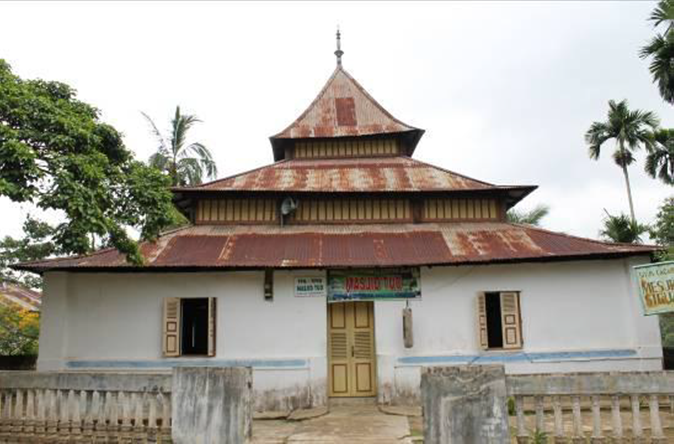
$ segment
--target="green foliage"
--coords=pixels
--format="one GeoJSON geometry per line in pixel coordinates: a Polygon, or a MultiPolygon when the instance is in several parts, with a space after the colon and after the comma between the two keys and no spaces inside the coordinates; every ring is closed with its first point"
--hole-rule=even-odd
{"type": "Polygon", "coordinates": [[[652,137],[655,143],[649,148],[646,160],[645,170],[651,177],[659,179],[667,185],[674,185],[674,129],[659,129],[653,133],[652,137]]]}
{"type": "Polygon", "coordinates": [[[635,219],[627,167],[635,161],[634,152],[642,146],[650,150],[654,143],[652,133],[660,123],[657,117],[653,112],[646,112],[639,110],[629,111],[627,100],[616,102],[611,99],[606,122],[594,122],[584,136],[589,149],[589,155],[591,159],[598,160],[600,156],[602,146],[609,140],[615,140],[616,148],[612,156],[615,163],[623,170],[630,208],[631,219],[635,219]]]}
{"type": "Polygon", "coordinates": [[[674,246],[674,196],[664,199],[655,218],[655,222],[651,226],[649,232],[651,237],[658,245],[669,246],[674,246]]]}
{"type": "Polygon", "coordinates": [[[37,220],[29,216],[23,224],[24,237],[20,239],[16,239],[6,235],[0,242],[0,281],[5,281],[20,284],[29,288],[41,288],[42,284],[42,278],[34,275],[14,271],[9,268],[10,265],[21,262],[40,260],[55,254],[57,250],[52,238],[54,234],[54,228],[48,224],[37,220]]]}
{"type": "Polygon", "coordinates": [[[624,214],[613,216],[607,212],[607,217],[604,221],[604,228],[600,231],[600,235],[610,241],[620,243],[641,243],[642,241],[641,236],[648,230],[647,226],[639,224],[624,214]]]}
{"type": "Polygon", "coordinates": [[[37,355],[38,349],[39,327],[39,314],[36,312],[31,312],[12,305],[0,305],[0,355],[6,356],[21,355],[37,355]]]}
{"type": "Polygon", "coordinates": [[[215,178],[217,174],[217,168],[210,152],[203,144],[197,142],[188,144],[186,142],[188,130],[196,123],[200,122],[195,115],[182,115],[178,106],[171,124],[171,131],[168,137],[163,136],[154,122],[148,115],[142,113],[151,126],[153,133],[158,140],[159,146],[156,153],[150,157],[149,164],[169,175],[173,186],[189,186],[201,184],[204,177],[215,178]]]}
{"type": "Polygon", "coordinates": [[[9,65],[0,58],[0,196],[6,196],[16,202],[30,202],[43,209],[59,210],[65,221],[54,228],[53,241],[61,253],[88,253],[93,247],[91,240],[97,236],[124,253],[132,263],[141,264],[142,260],[136,243],[127,236],[125,226],[139,229],[144,240],[153,240],[162,229],[171,223],[172,202],[167,179],[161,172],[136,160],[123,144],[121,136],[114,128],[100,121],[98,109],[76,99],[75,91],[63,83],[38,80],[24,80],[13,74],[9,65]]]}
{"type": "Polygon", "coordinates": [[[527,212],[521,212],[514,209],[509,210],[506,214],[506,218],[508,222],[512,223],[533,225],[534,226],[540,226],[541,221],[549,214],[550,208],[548,205],[540,204],[533,209],[527,212]]]}
{"type": "Polygon", "coordinates": [[[599,159],[602,145],[613,138],[616,142],[616,149],[613,154],[614,162],[621,167],[627,167],[635,161],[634,152],[642,146],[649,148],[653,143],[650,130],[655,130],[659,124],[657,116],[652,112],[646,112],[639,110],[629,110],[627,101],[616,102],[612,100],[609,103],[609,109],[606,122],[594,122],[584,137],[589,148],[589,157],[594,160],[599,159]]]}
{"type": "Polygon", "coordinates": [[[656,258],[659,261],[674,260],[674,197],[669,197],[663,201],[653,223],[649,228],[649,234],[651,238],[656,243],[667,248],[667,250],[658,254],[656,258]]]}
{"type": "Polygon", "coordinates": [[[662,342],[662,346],[668,348],[674,348],[674,313],[659,314],[659,316],[662,342]]]}
{"type": "Polygon", "coordinates": [[[656,83],[660,94],[663,99],[668,102],[674,104],[674,0],[661,0],[649,18],[655,29],[664,24],[664,32],[658,34],[645,46],[640,50],[640,57],[644,59],[650,58],[651,62],[649,67],[654,83],[656,83]]]}
{"type": "Polygon", "coordinates": [[[531,444],[546,444],[548,441],[548,435],[545,431],[541,431],[541,430],[536,429],[532,432],[531,437],[531,441],[530,439],[531,444]]]}
{"type": "Polygon", "coordinates": [[[515,398],[511,396],[507,398],[507,405],[508,415],[510,416],[514,416],[516,415],[516,411],[515,398]]]}

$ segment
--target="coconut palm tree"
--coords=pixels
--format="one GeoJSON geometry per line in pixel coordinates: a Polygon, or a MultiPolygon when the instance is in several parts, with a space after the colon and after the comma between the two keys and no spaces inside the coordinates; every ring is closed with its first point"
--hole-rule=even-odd
{"type": "Polygon", "coordinates": [[[171,123],[171,133],[167,136],[162,135],[154,121],[146,114],[142,113],[149,123],[159,143],[157,151],[148,160],[151,165],[167,173],[171,178],[172,186],[189,186],[201,184],[204,177],[213,178],[217,177],[217,168],[210,152],[203,144],[197,142],[191,143],[186,142],[187,133],[194,124],[201,121],[194,115],[181,114],[180,107],[177,105],[174,117],[171,123]]]}
{"type": "Polygon", "coordinates": [[[540,226],[541,220],[547,216],[550,210],[549,205],[541,204],[529,211],[521,212],[514,209],[509,210],[506,214],[507,221],[511,223],[524,224],[536,226],[540,226]]]}
{"type": "Polygon", "coordinates": [[[659,124],[657,116],[652,112],[646,112],[639,110],[630,111],[626,100],[617,103],[611,99],[609,103],[608,120],[605,122],[594,122],[585,135],[585,140],[589,147],[589,155],[591,159],[597,160],[600,156],[601,148],[608,140],[614,139],[616,146],[613,156],[614,162],[621,167],[625,180],[632,222],[636,222],[628,171],[627,167],[635,161],[634,151],[643,146],[650,150],[653,144],[651,133],[659,124]]]}
{"type": "Polygon", "coordinates": [[[645,170],[652,178],[658,178],[668,185],[674,185],[674,129],[659,129],[653,133],[654,145],[650,148],[646,159],[645,170]]]}
{"type": "Polygon", "coordinates": [[[610,241],[621,243],[641,243],[642,240],[641,236],[648,230],[648,226],[641,225],[627,217],[624,213],[617,216],[613,216],[606,211],[607,217],[604,221],[604,228],[600,232],[601,236],[610,241]]]}
{"type": "Polygon", "coordinates": [[[668,102],[674,104],[674,0],[661,0],[651,14],[649,18],[655,28],[665,25],[664,33],[659,33],[645,46],[640,50],[640,58],[651,58],[651,63],[649,69],[653,78],[653,82],[657,84],[661,97],[668,102]]]}

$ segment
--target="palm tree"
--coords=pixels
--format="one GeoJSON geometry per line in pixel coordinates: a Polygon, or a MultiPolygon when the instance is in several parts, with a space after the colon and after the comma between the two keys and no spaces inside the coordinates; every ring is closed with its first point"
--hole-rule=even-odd
{"type": "Polygon", "coordinates": [[[217,168],[210,152],[203,144],[197,142],[186,144],[186,137],[189,129],[196,123],[201,121],[194,115],[181,114],[179,105],[177,106],[174,117],[171,123],[171,134],[167,137],[163,136],[152,119],[147,114],[142,113],[152,127],[153,134],[157,137],[159,144],[157,151],[148,159],[151,165],[167,173],[171,178],[172,186],[191,186],[201,184],[204,177],[213,178],[217,177],[217,168]]]}
{"type": "Polygon", "coordinates": [[[659,123],[657,116],[652,112],[646,112],[639,110],[630,111],[626,100],[617,103],[611,99],[609,103],[608,120],[605,122],[594,122],[585,135],[586,142],[589,146],[589,155],[591,159],[597,160],[600,155],[602,145],[610,139],[615,139],[616,149],[613,154],[614,162],[622,169],[626,185],[632,222],[636,221],[627,167],[635,161],[634,151],[644,145],[648,150],[654,144],[649,130],[655,130],[659,123]]]}
{"type": "Polygon", "coordinates": [[[550,209],[548,205],[540,204],[531,210],[526,212],[522,212],[512,209],[506,213],[506,220],[511,223],[524,224],[536,226],[540,226],[541,220],[548,215],[550,209]]]}
{"type": "Polygon", "coordinates": [[[632,220],[625,215],[613,216],[606,212],[607,217],[604,221],[604,229],[599,233],[605,238],[611,241],[621,243],[642,243],[641,235],[647,231],[648,227],[637,223],[636,221],[632,220]]]}
{"type": "Polygon", "coordinates": [[[657,83],[660,95],[667,102],[674,104],[674,0],[661,0],[658,5],[649,18],[655,28],[664,24],[666,27],[663,34],[659,33],[653,38],[650,43],[643,47],[640,52],[640,58],[652,58],[649,68],[653,78],[654,83],[657,83]]]}
{"type": "Polygon", "coordinates": [[[645,170],[652,178],[658,178],[668,185],[674,185],[674,129],[659,129],[653,133],[654,144],[649,150],[646,160],[645,170]]]}

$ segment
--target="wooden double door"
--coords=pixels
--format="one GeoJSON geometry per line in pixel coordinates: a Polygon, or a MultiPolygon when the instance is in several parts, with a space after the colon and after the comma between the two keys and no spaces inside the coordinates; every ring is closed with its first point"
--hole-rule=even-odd
{"type": "Polygon", "coordinates": [[[376,357],[374,343],[374,302],[356,301],[328,304],[328,349],[329,371],[329,397],[367,397],[376,395],[376,357]]]}

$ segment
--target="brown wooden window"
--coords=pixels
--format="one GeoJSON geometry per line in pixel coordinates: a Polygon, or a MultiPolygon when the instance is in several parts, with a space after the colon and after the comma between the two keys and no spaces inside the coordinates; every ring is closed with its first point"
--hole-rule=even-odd
{"type": "Polygon", "coordinates": [[[163,334],[162,347],[164,356],[171,357],[196,355],[215,356],[216,298],[165,298],[163,312],[163,334]]]}
{"type": "Polygon", "coordinates": [[[522,347],[521,317],[520,306],[520,292],[506,291],[502,292],[484,292],[477,295],[477,311],[478,339],[482,349],[518,349],[522,347]]]}

